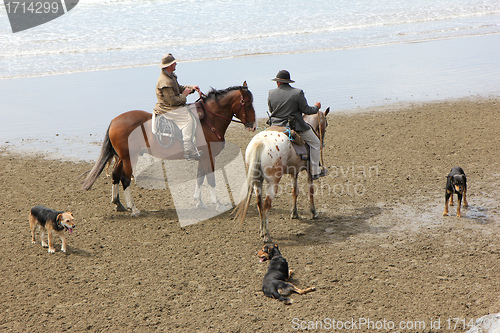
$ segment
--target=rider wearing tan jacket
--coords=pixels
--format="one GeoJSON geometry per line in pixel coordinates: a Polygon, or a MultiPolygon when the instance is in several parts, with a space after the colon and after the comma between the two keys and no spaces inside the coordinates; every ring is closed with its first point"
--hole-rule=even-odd
{"type": "Polygon", "coordinates": [[[184,154],[186,158],[198,158],[199,154],[196,150],[193,142],[194,122],[188,110],[180,109],[179,108],[186,105],[187,96],[195,91],[201,91],[197,85],[191,86],[184,86],[179,84],[177,80],[177,76],[174,72],[176,68],[177,62],[171,53],[164,56],[160,65],[162,69],[156,87],[157,102],[154,108],[155,115],[165,114],[167,118],[175,122],[182,132],[184,149],[184,154]]]}

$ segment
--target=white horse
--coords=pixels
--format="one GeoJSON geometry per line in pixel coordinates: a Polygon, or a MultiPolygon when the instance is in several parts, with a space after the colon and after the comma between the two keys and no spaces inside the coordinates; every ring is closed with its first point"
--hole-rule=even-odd
{"type": "MultiPolygon", "coordinates": [[[[318,217],[314,204],[314,189],[308,162],[299,156],[292,145],[287,134],[270,128],[255,135],[246,148],[245,158],[247,167],[246,185],[243,190],[243,199],[236,208],[236,218],[242,222],[246,216],[252,194],[252,188],[256,191],[257,205],[261,219],[260,232],[264,242],[271,242],[268,224],[268,213],[271,207],[271,203],[278,191],[278,185],[283,175],[288,174],[292,176],[293,190],[293,205],[291,218],[300,218],[297,211],[298,175],[302,170],[307,170],[309,187],[310,207],[313,219],[318,217]],[[264,180],[268,185],[264,201],[262,196],[264,180]]],[[[327,126],[327,121],[326,117],[329,112],[329,107],[324,113],[320,111],[313,115],[304,115],[304,120],[308,123],[318,136],[323,147],[324,134],[327,126]]]]}

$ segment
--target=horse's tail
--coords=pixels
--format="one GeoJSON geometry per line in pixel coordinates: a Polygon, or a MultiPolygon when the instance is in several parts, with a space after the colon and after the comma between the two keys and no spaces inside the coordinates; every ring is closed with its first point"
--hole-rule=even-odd
{"type": "Polygon", "coordinates": [[[263,181],[263,173],[261,169],[261,160],[262,152],[264,148],[264,144],[260,142],[253,146],[253,150],[251,150],[248,160],[247,159],[248,169],[246,179],[246,186],[243,187],[241,194],[241,201],[235,208],[234,212],[236,212],[235,219],[240,221],[241,224],[244,220],[247,213],[253,191],[254,185],[258,183],[263,181]]]}
{"type": "MultiPolygon", "coordinates": [[[[105,167],[107,162],[114,157],[116,153],[111,143],[109,136],[109,128],[108,126],[102,146],[100,154],[98,159],[91,170],[86,172],[88,174],[82,184],[82,188],[85,190],[89,190],[92,186],[105,167]]],[[[84,173],[82,176],[86,174],[84,173]]]]}

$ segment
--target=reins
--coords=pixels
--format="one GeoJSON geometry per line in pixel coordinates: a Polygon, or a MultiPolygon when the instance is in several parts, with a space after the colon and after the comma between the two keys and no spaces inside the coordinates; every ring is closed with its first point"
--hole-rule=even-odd
{"type": "Polygon", "coordinates": [[[318,111],[318,116],[319,130],[318,128],[320,143],[320,151],[321,165],[323,166],[325,165],[323,159],[323,151],[324,141],[323,143],[324,137],[323,138],[324,133],[323,132],[320,113],[318,111]]]}

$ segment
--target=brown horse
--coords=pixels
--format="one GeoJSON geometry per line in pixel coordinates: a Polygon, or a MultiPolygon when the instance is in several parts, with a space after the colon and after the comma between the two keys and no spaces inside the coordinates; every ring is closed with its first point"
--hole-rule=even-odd
{"type": "MultiPolygon", "coordinates": [[[[293,186],[293,205],[291,218],[299,218],[297,208],[298,184],[298,174],[303,170],[307,170],[309,187],[310,207],[313,219],[318,217],[314,204],[314,192],[313,183],[307,161],[302,159],[296,152],[287,135],[282,132],[268,129],[255,135],[248,145],[246,150],[245,157],[247,168],[246,186],[243,190],[243,199],[235,210],[237,219],[244,220],[248,209],[253,190],[255,190],[257,198],[257,205],[261,221],[260,229],[264,242],[271,242],[268,224],[268,213],[271,208],[271,203],[278,191],[278,184],[284,174],[291,174],[293,186]],[[264,180],[268,185],[264,201],[262,197],[264,180]]],[[[318,136],[323,147],[324,135],[327,125],[328,108],[325,112],[319,112],[313,115],[304,115],[304,120],[311,126],[318,136]]]]}
{"type": "MultiPolygon", "coordinates": [[[[82,185],[84,190],[89,190],[108,162],[115,157],[117,158],[112,175],[113,182],[112,193],[112,201],[118,211],[127,211],[119,199],[119,187],[120,181],[124,190],[126,205],[132,212],[132,217],[141,213],[133,204],[130,186],[134,166],[139,156],[146,150],[153,155],[160,158],[183,159],[183,149],[181,141],[176,141],[171,147],[165,148],[153,137],[151,124],[152,114],[144,111],[136,110],[121,114],[112,120],[106,133],[98,160],[89,172],[82,185]]],[[[200,187],[206,177],[211,189],[212,200],[217,200],[216,204],[220,204],[215,195],[214,157],[222,151],[225,133],[231,121],[243,123],[248,130],[254,131],[256,127],[256,118],[253,106],[253,97],[245,81],[242,86],[232,87],[222,90],[212,90],[205,96],[201,97],[204,107],[204,116],[200,117],[201,127],[197,129],[196,137],[204,137],[206,144],[201,149],[203,154],[199,161],[197,176],[197,187],[195,191],[195,203],[197,207],[202,207],[200,187]],[[235,120],[233,116],[240,120],[235,120]]]]}

